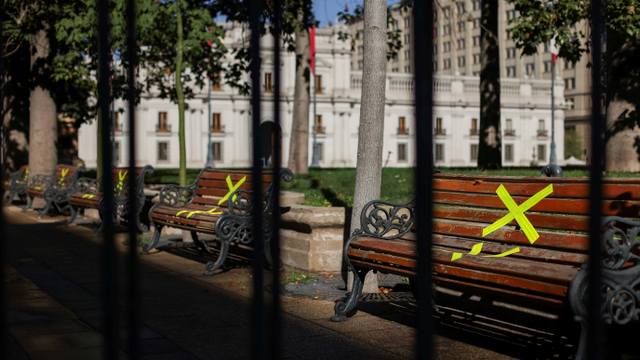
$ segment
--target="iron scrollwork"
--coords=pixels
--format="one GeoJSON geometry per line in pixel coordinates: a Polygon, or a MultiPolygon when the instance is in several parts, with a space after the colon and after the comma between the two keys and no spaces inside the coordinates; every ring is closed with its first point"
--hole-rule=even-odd
{"type": "Polygon", "coordinates": [[[414,221],[415,207],[415,196],[405,202],[401,203],[396,203],[379,200],[371,201],[364,206],[361,213],[361,227],[355,230],[354,234],[361,234],[374,237],[388,239],[394,239],[400,237],[410,231],[414,221]]]}
{"type": "MultiPolygon", "coordinates": [[[[638,238],[640,231],[640,222],[613,216],[602,219],[602,227],[606,229],[602,235],[601,250],[602,255],[601,280],[602,306],[600,310],[602,320],[607,324],[615,323],[621,325],[640,320],[640,242],[638,238]]],[[[578,359],[586,358],[586,338],[588,309],[587,307],[589,278],[588,280],[589,265],[587,260],[572,281],[569,287],[568,294],[569,303],[575,315],[574,319],[581,324],[582,330],[578,352],[578,359]]]]}
{"type": "Polygon", "coordinates": [[[28,174],[24,171],[20,170],[15,172],[10,173],[8,177],[6,190],[8,191],[8,195],[5,200],[5,205],[9,205],[17,194],[22,200],[27,196],[27,192],[28,174]]]}
{"type": "Polygon", "coordinates": [[[35,175],[32,186],[42,186],[43,182],[48,180],[43,191],[42,195],[46,203],[44,209],[38,213],[37,218],[42,218],[49,210],[52,205],[54,205],[60,213],[63,208],[71,209],[69,203],[70,197],[76,190],[79,174],[86,171],[85,166],[78,166],[70,177],[59,175],[50,175],[46,176],[40,175],[35,175]]]}

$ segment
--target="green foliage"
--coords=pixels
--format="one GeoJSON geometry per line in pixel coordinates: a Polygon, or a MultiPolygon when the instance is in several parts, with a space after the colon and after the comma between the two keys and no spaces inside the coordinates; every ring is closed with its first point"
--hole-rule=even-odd
{"type": "Polygon", "coordinates": [[[315,277],[314,276],[309,274],[308,271],[305,275],[302,271],[295,272],[297,270],[293,269],[290,275],[285,278],[285,279],[280,281],[283,284],[288,284],[292,283],[299,284],[307,284],[311,282],[315,277]]]}
{"type": "MultiPolygon", "coordinates": [[[[510,23],[516,25],[510,30],[517,47],[523,50],[523,56],[535,54],[537,50],[537,45],[547,42],[554,38],[559,51],[558,57],[574,62],[578,61],[584,52],[589,52],[591,42],[589,37],[590,31],[587,27],[591,19],[590,1],[572,0],[557,0],[553,5],[536,0],[506,0],[514,5],[520,16],[510,21],[510,23]]],[[[635,37],[640,36],[640,12],[636,10],[640,4],[640,0],[611,0],[605,2],[605,30],[623,33],[635,37]]]]}
{"type": "MultiPolygon", "coordinates": [[[[390,60],[397,56],[402,47],[401,35],[402,31],[400,28],[395,26],[395,21],[392,15],[391,8],[387,6],[387,42],[388,48],[387,55],[387,59],[390,60]]],[[[345,22],[346,25],[351,25],[364,20],[363,5],[357,4],[352,13],[348,10],[348,5],[345,6],[345,12],[338,12],[339,20],[345,22]]],[[[355,51],[355,40],[359,39],[359,33],[351,34],[340,31],[338,34],[338,38],[342,41],[347,41],[351,38],[351,51],[355,51]]],[[[409,12],[411,8],[411,1],[407,0],[402,0],[397,4],[400,12],[409,12]]]]}
{"type": "Polygon", "coordinates": [[[572,156],[577,159],[581,159],[583,150],[582,145],[581,139],[579,135],[575,129],[565,130],[564,141],[564,152],[567,159],[572,156]]]}

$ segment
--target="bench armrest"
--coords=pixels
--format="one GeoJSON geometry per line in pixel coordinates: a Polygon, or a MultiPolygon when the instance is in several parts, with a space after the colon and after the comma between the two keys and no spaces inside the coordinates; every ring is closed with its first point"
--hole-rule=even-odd
{"type": "Polygon", "coordinates": [[[160,190],[158,202],[153,207],[164,205],[174,207],[183,207],[191,203],[196,195],[197,185],[202,175],[209,167],[205,167],[199,174],[195,181],[191,184],[183,187],[178,185],[172,184],[166,185],[160,190]]]}
{"type": "Polygon", "coordinates": [[[353,236],[360,234],[386,239],[392,239],[400,237],[410,231],[415,218],[415,196],[405,202],[401,203],[397,203],[381,200],[372,200],[363,207],[360,217],[360,228],[356,229],[352,235],[353,236]]]}
{"type": "Polygon", "coordinates": [[[98,179],[84,178],[79,178],[77,184],[77,191],[86,194],[96,194],[102,191],[102,178],[98,179]]]}
{"type": "Polygon", "coordinates": [[[53,179],[53,175],[35,174],[31,183],[32,187],[33,186],[45,187],[49,185],[53,179]]]}
{"type": "Polygon", "coordinates": [[[636,240],[640,232],[640,222],[615,216],[609,216],[602,219],[601,225],[604,230],[602,237],[601,250],[604,262],[603,263],[604,267],[612,269],[620,269],[624,266],[630,263],[640,266],[640,240],[636,240]]]}

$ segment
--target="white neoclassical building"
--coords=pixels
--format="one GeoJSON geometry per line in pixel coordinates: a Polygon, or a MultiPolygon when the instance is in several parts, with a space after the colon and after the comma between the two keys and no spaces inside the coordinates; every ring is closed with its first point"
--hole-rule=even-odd
{"type": "MultiPolygon", "coordinates": [[[[319,163],[321,167],[355,167],[356,163],[362,79],[362,72],[351,70],[351,46],[338,39],[338,32],[349,30],[340,26],[316,30],[317,122],[318,128],[319,163]]],[[[237,91],[223,84],[212,88],[211,97],[212,119],[208,118],[208,88],[198,90],[194,99],[188,100],[189,109],[186,114],[187,168],[202,168],[206,161],[208,137],[211,132],[215,166],[220,167],[248,167],[252,165],[250,97],[238,95],[237,91]]],[[[551,138],[551,81],[522,78],[502,78],[501,82],[503,166],[528,166],[535,157],[540,166],[548,163],[551,138]]],[[[434,79],[434,125],[435,161],[438,166],[476,166],[478,148],[479,108],[479,78],[471,76],[436,75],[434,79]]],[[[157,168],[177,168],[179,164],[178,123],[178,107],[167,99],[160,99],[153,92],[145,94],[136,110],[137,165],[150,164],[157,168]]],[[[414,109],[414,80],[412,74],[387,72],[383,164],[389,167],[415,166],[414,109]]],[[[295,54],[283,52],[280,65],[282,74],[281,115],[283,138],[283,165],[288,161],[294,96],[295,54]]],[[[264,36],[261,42],[262,65],[261,112],[262,122],[273,119],[273,81],[274,65],[271,36],[264,36]]],[[[79,128],[79,157],[90,167],[95,167],[97,154],[96,143],[97,127],[95,121],[79,128]]],[[[128,164],[128,121],[126,112],[118,116],[115,135],[119,164],[128,164]]],[[[226,43],[230,46],[247,46],[247,32],[237,25],[225,23],[226,43]]],[[[555,111],[557,158],[564,159],[564,113],[561,106],[555,111]]],[[[555,90],[556,104],[563,104],[563,83],[557,80],[555,90]]],[[[311,162],[312,137],[310,133],[309,158],[311,162]]],[[[125,104],[116,102],[116,108],[126,108],[125,104]]],[[[310,119],[313,119],[313,104],[310,108],[310,119]]]]}

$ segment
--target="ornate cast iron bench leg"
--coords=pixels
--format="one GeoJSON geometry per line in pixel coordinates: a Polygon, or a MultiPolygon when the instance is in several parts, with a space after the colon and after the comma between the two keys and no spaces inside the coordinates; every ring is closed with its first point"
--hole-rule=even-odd
{"type": "Polygon", "coordinates": [[[10,205],[12,202],[16,194],[16,192],[14,191],[9,191],[9,193],[5,199],[5,203],[4,201],[5,206],[10,205]]]}
{"type": "Polygon", "coordinates": [[[207,252],[212,252],[205,241],[201,241],[198,236],[196,231],[191,231],[191,235],[193,240],[196,244],[199,247],[203,250],[207,252]]]}
{"type": "Polygon", "coordinates": [[[40,219],[46,214],[47,214],[51,206],[51,202],[47,201],[45,206],[44,209],[39,212],[38,213],[37,218],[40,219]]]}
{"type": "Polygon", "coordinates": [[[206,269],[203,275],[208,276],[213,275],[215,270],[221,267],[225,260],[228,254],[229,249],[230,241],[226,241],[219,238],[220,244],[220,253],[215,263],[211,262],[211,261],[206,264],[206,269]]]}
{"type": "Polygon", "coordinates": [[[348,270],[354,274],[354,278],[353,285],[351,293],[349,297],[346,301],[346,303],[341,300],[336,302],[335,307],[335,315],[331,317],[331,321],[336,322],[342,322],[347,320],[347,314],[354,310],[357,304],[362,293],[364,281],[368,270],[356,270],[349,262],[348,266],[348,270]]]}
{"type": "Polygon", "coordinates": [[[70,204],[69,203],[69,208],[71,212],[69,219],[65,220],[62,224],[67,226],[71,224],[76,218],[78,214],[78,210],[73,206],[70,204]]]}
{"type": "Polygon", "coordinates": [[[21,212],[25,212],[29,209],[31,208],[33,201],[33,197],[27,195],[27,205],[22,208],[21,212]]]}

